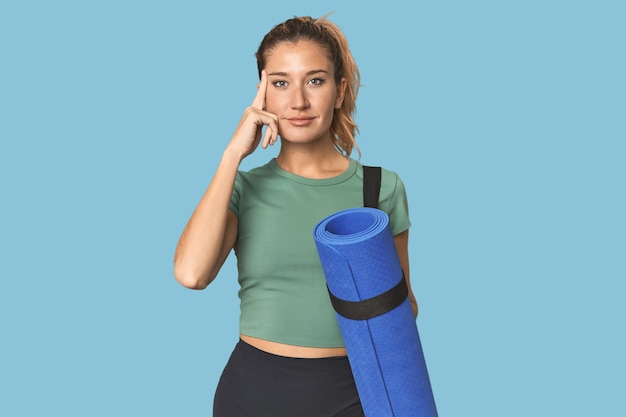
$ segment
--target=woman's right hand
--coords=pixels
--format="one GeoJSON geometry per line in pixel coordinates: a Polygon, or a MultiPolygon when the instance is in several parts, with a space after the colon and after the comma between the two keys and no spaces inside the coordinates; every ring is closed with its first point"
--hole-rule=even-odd
{"type": "Polygon", "coordinates": [[[233,136],[227,148],[236,153],[242,159],[252,153],[258,146],[261,139],[263,126],[267,126],[261,145],[264,149],[276,142],[278,134],[278,118],[275,114],[265,111],[265,101],[268,84],[268,76],[264,69],[261,74],[261,79],[256,96],[251,105],[245,111],[233,136]]]}

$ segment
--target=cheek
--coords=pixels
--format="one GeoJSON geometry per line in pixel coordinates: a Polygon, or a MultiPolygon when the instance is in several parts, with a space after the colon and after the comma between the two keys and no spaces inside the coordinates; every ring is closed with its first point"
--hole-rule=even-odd
{"type": "Polygon", "coordinates": [[[336,110],[337,99],[336,95],[332,95],[327,101],[327,105],[326,105],[329,114],[334,114],[335,108],[336,110]]]}
{"type": "Polygon", "coordinates": [[[276,112],[280,107],[280,103],[279,96],[276,92],[272,92],[268,91],[266,94],[265,101],[265,109],[269,112],[276,112]]]}

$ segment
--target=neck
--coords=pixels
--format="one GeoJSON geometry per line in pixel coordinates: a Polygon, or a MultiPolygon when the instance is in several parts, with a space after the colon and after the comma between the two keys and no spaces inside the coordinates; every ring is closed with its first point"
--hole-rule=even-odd
{"type": "Polygon", "coordinates": [[[303,177],[317,179],[330,178],[341,174],[349,167],[349,158],[339,153],[332,145],[324,147],[312,147],[289,143],[282,143],[280,152],[276,159],[279,166],[284,170],[303,177]]]}

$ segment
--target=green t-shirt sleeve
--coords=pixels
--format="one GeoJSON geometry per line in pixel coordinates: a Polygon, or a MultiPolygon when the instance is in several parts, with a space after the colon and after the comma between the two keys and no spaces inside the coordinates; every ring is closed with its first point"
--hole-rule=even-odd
{"type": "Polygon", "coordinates": [[[236,176],[233,192],[230,199],[229,208],[238,218],[239,216],[239,204],[241,195],[242,187],[242,177],[239,171],[236,176]]]}
{"type": "Polygon", "coordinates": [[[391,229],[394,236],[408,229],[411,224],[409,216],[408,201],[406,190],[403,181],[395,172],[384,170],[382,176],[381,193],[379,201],[379,207],[389,214],[391,229]]]}

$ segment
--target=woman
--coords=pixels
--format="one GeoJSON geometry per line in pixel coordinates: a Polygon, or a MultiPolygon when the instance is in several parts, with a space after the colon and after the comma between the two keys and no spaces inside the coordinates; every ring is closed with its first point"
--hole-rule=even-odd
{"type": "MultiPolygon", "coordinates": [[[[183,286],[202,290],[214,279],[232,249],[237,254],[241,302],[240,339],[222,375],[215,395],[214,416],[300,416],[363,416],[362,411],[336,318],[328,297],[324,275],[312,236],[313,229],[320,220],[337,211],[362,205],[362,165],[349,156],[356,147],[355,136],[357,129],[353,119],[359,83],[359,73],[344,36],[335,24],[324,18],[301,17],[290,19],[276,26],[264,37],[256,54],[260,80],[255,98],[244,114],[224,153],[213,178],[182,234],[175,255],[175,277],[183,286]],[[279,154],[266,164],[247,172],[238,171],[241,161],[259,147],[266,148],[280,142],[279,154]]],[[[404,185],[394,172],[383,170],[379,207],[389,214],[401,265],[409,282],[408,235],[409,222],[404,185]]],[[[409,291],[415,315],[418,309],[413,294],[409,291]]]]}

